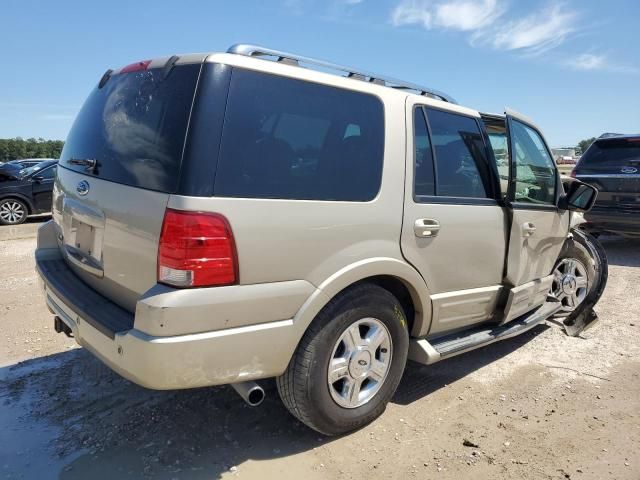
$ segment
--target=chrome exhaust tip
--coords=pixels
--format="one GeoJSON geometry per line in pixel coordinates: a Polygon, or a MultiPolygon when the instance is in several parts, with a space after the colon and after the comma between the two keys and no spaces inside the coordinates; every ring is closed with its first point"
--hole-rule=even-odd
{"type": "Polygon", "coordinates": [[[265,397],[265,393],[263,388],[255,382],[251,381],[236,383],[231,385],[235,390],[243,399],[247,404],[253,407],[260,405],[263,401],[265,397]]]}

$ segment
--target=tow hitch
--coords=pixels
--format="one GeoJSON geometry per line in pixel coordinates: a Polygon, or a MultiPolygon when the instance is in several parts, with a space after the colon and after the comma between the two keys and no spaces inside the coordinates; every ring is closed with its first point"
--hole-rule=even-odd
{"type": "Polygon", "coordinates": [[[54,318],[54,328],[57,333],[64,333],[67,337],[72,338],[73,338],[73,333],[70,327],[65,323],[57,316],[55,317],[54,318]]]}

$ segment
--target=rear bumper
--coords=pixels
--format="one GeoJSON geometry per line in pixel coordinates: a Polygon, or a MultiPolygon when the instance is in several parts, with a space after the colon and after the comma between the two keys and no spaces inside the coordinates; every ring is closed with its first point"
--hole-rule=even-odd
{"type": "Polygon", "coordinates": [[[596,207],[590,211],[584,214],[586,222],[580,227],[588,231],[599,232],[608,232],[628,234],[640,235],[640,213],[630,213],[617,211],[614,209],[608,209],[604,211],[596,207]]]}
{"type": "MultiPolygon", "coordinates": [[[[66,265],[57,247],[46,243],[53,225],[49,222],[39,230],[36,266],[49,309],[70,327],[78,344],[86,348],[112,369],[124,377],[144,387],[163,390],[188,388],[233,383],[277,376],[285,370],[299,339],[293,320],[288,319],[259,323],[247,321],[248,325],[200,332],[165,336],[151,335],[138,328],[138,316],[142,317],[142,323],[154,321],[166,322],[165,308],[157,304],[158,296],[142,297],[137,306],[135,315],[122,309],[84,284],[66,265]]],[[[170,306],[171,318],[193,314],[193,305],[177,306],[170,306]]],[[[209,316],[213,325],[225,325],[225,321],[215,320],[216,305],[209,305],[209,316]]],[[[170,294],[164,291],[161,298],[170,303],[170,294]]]]}

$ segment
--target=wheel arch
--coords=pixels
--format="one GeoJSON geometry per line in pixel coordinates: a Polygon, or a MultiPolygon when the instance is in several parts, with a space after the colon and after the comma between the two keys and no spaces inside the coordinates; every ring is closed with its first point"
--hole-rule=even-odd
{"type": "Polygon", "coordinates": [[[416,337],[426,335],[431,323],[432,310],[430,295],[424,280],[416,270],[405,262],[392,258],[374,258],[357,262],[343,268],[325,280],[299,310],[294,319],[300,338],[317,315],[331,300],[352,286],[366,282],[372,283],[386,289],[396,297],[402,306],[409,325],[409,335],[416,337]]]}
{"type": "Polygon", "coordinates": [[[19,193],[11,192],[0,196],[0,201],[8,199],[12,199],[19,200],[25,203],[27,207],[27,214],[32,215],[34,211],[34,207],[33,204],[29,198],[19,193]]]}

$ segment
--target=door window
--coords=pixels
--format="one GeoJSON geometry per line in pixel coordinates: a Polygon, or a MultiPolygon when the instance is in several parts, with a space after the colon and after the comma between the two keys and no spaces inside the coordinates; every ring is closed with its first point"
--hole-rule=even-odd
{"type": "Polygon", "coordinates": [[[40,176],[45,180],[51,180],[55,178],[56,170],[57,166],[54,166],[47,168],[40,172],[39,175],[40,176]]]}
{"type": "Polygon", "coordinates": [[[494,156],[499,179],[500,191],[502,198],[506,197],[508,191],[509,171],[508,144],[506,129],[504,122],[500,125],[492,123],[487,123],[485,120],[485,126],[494,156]]]}
{"type": "Polygon", "coordinates": [[[422,108],[417,107],[414,111],[414,137],[415,157],[414,162],[415,166],[414,175],[414,197],[435,195],[434,168],[432,150],[425,117],[422,108]]]}
{"type": "Polygon", "coordinates": [[[515,164],[515,202],[555,205],[556,187],[556,167],[540,135],[532,128],[513,119],[511,123],[511,137],[513,149],[512,158],[515,164]]]}
{"type": "Polygon", "coordinates": [[[474,118],[449,112],[426,108],[428,122],[431,130],[431,138],[435,152],[436,195],[450,197],[490,198],[490,180],[491,176],[484,141],[477,122],[474,118]]]}

